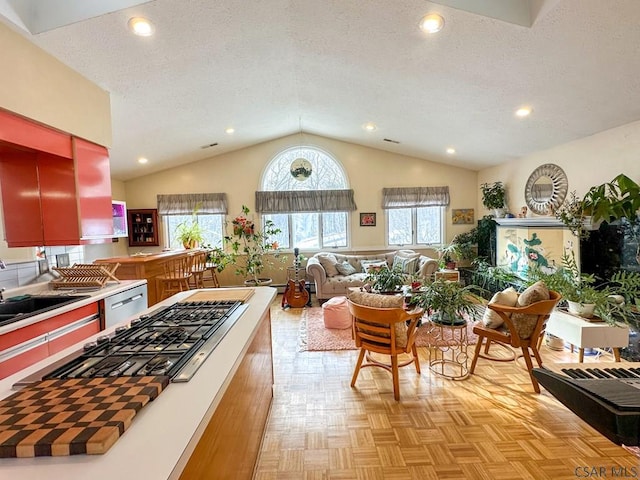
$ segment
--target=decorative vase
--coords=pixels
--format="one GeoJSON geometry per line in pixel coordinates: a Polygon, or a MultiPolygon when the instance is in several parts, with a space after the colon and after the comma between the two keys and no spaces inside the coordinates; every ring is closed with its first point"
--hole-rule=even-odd
{"type": "Polygon", "coordinates": [[[568,311],[573,314],[585,318],[592,318],[594,314],[596,304],[575,302],[571,301],[567,301],[568,303],[568,311]]]}

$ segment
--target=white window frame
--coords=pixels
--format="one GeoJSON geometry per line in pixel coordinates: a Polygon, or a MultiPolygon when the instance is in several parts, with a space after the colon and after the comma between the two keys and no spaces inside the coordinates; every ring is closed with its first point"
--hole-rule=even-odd
{"type": "MultiPolygon", "coordinates": [[[[161,215],[163,227],[164,245],[168,248],[174,249],[175,248],[181,249],[182,245],[171,245],[172,234],[170,224],[170,217],[180,217],[184,219],[190,219],[192,214],[186,214],[184,215],[161,215]]],[[[213,247],[223,247],[223,238],[226,233],[225,229],[226,221],[226,215],[221,213],[222,214],[197,214],[197,217],[220,217],[220,229],[221,237],[220,242],[215,242],[214,237],[207,237],[206,232],[205,233],[205,244],[211,245],[213,247]]]]}
{"type": "Polygon", "coordinates": [[[446,206],[426,206],[424,207],[410,207],[399,209],[385,209],[385,235],[386,245],[389,247],[412,247],[419,248],[437,246],[443,245],[446,237],[445,226],[446,210],[446,206]],[[436,208],[440,209],[439,228],[439,232],[440,238],[439,242],[429,243],[417,243],[417,208],[436,208]],[[389,234],[390,222],[389,215],[391,210],[411,210],[411,243],[407,244],[395,244],[390,242],[389,234]]]}
{"type": "MultiPolygon", "coordinates": [[[[303,247],[306,250],[321,250],[325,249],[338,250],[347,250],[351,248],[351,212],[345,211],[343,212],[314,212],[318,214],[318,247],[308,249],[303,247]],[[346,234],[346,246],[335,247],[323,244],[323,224],[322,217],[324,213],[341,213],[346,214],[345,224],[344,226],[346,234]]],[[[330,186],[328,189],[335,188],[348,188],[349,183],[346,171],[341,163],[332,155],[320,148],[308,145],[303,146],[291,147],[276,154],[266,166],[263,172],[261,182],[262,188],[269,189],[271,185],[265,185],[268,173],[274,164],[286,160],[287,166],[294,158],[306,158],[314,167],[315,172],[317,163],[319,157],[326,157],[326,160],[333,162],[333,166],[342,176],[344,183],[330,186]]],[[[298,246],[294,245],[293,218],[294,212],[282,212],[277,215],[287,215],[289,237],[288,241],[289,245],[288,251],[298,246]]],[[[289,189],[299,189],[302,185],[292,182],[289,189]]],[[[290,175],[290,171],[282,169],[282,175],[290,175]]],[[[263,226],[265,215],[261,215],[261,223],[263,226]]]]}

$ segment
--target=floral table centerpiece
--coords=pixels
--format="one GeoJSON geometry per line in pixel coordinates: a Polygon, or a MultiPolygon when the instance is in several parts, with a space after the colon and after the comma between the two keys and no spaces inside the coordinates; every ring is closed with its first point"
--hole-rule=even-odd
{"type": "MultiPolygon", "coordinates": [[[[274,265],[271,256],[279,257],[279,244],[273,238],[282,232],[271,220],[266,220],[262,232],[257,229],[254,222],[249,216],[249,208],[243,205],[242,214],[232,219],[232,235],[225,236],[225,240],[230,245],[236,269],[236,274],[244,277],[251,283],[255,285],[270,283],[267,279],[258,278],[264,269],[274,265]],[[237,260],[240,255],[246,256],[246,261],[239,264],[237,260]]],[[[280,261],[286,261],[283,256],[280,261]]]]}

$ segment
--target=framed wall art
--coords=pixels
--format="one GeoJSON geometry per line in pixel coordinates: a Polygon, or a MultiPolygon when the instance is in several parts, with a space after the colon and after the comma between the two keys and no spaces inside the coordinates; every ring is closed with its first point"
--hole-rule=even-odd
{"type": "Polygon", "coordinates": [[[474,209],[452,209],[452,224],[474,224],[474,209]]]}
{"type": "Polygon", "coordinates": [[[376,213],[360,213],[360,226],[376,226],[376,213]]]}

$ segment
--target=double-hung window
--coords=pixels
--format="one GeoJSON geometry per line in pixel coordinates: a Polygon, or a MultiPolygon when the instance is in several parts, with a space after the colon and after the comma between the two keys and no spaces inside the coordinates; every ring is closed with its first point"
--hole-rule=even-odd
{"type": "Polygon", "coordinates": [[[391,246],[416,245],[437,245],[443,243],[444,235],[444,214],[445,208],[449,203],[449,192],[448,187],[408,187],[404,188],[383,188],[383,206],[387,215],[387,244],[391,246]]]}
{"type": "Polygon", "coordinates": [[[338,248],[349,246],[348,230],[349,220],[349,212],[356,209],[352,190],[347,188],[347,177],[338,161],[325,152],[313,147],[294,147],[280,153],[269,163],[263,176],[261,191],[256,192],[256,211],[262,215],[263,222],[270,219],[281,231],[276,239],[280,247],[286,249],[296,248],[307,249],[338,248]]]}
{"type": "Polygon", "coordinates": [[[194,214],[198,223],[204,230],[204,243],[213,247],[223,247],[224,223],[227,210],[227,201],[225,193],[200,193],[198,194],[161,194],[157,195],[158,213],[163,218],[165,245],[173,249],[183,248],[183,244],[176,239],[176,230],[181,223],[191,221],[194,214]]]}

